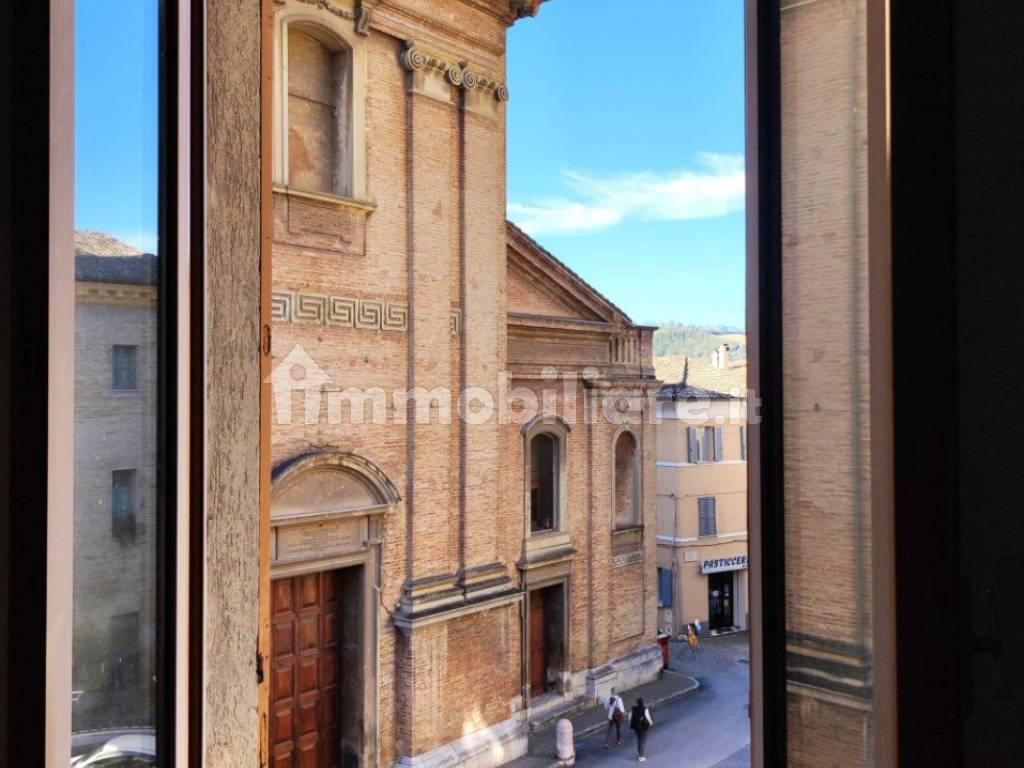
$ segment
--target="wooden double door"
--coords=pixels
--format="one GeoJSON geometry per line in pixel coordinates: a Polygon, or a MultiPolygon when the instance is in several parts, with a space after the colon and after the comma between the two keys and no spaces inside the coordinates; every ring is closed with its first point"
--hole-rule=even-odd
{"type": "Polygon", "coordinates": [[[342,664],[341,641],[341,587],[339,571],[327,571],[276,579],[272,583],[271,700],[270,757],[274,768],[339,768],[342,764],[341,733],[341,688],[342,664]]]}

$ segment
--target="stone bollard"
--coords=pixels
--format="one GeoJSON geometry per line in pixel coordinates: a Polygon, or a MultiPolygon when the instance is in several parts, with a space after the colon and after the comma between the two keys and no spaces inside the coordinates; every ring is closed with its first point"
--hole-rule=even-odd
{"type": "Polygon", "coordinates": [[[574,746],[573,727],[572,723],[569,719],[563,718],[558,721],[556,727],[556,740],[557,756],[562,765],[571,766],[575,765],[575,753],[574,746]]]}

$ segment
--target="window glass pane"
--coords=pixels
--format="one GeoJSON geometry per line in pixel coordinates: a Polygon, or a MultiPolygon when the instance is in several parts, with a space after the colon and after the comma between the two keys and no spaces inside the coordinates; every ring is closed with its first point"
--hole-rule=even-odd
{"type": "Polygon", "coordinates": [[[797,765],[873,765],[871,518],[872,479],[871,472],[868,241],[868,5],[866,0],[783,0],[781,15],[783,402],[785,526],[786,644],[790,762],[797,765]]]}
{"type": "Polygon", "coordinates": [[[85,764],[152,764],[155,755],[156,627],[157,402],[158,398],[157,314],[160,252],[157,240],[158,200],[158,3],[154,0],[77,0],[76,5],[75,228],[75,343],[74,592],[72,680],[72,756],[96,753],[96,760],[85,764]],[[129,743],[132,751],[114,757],[110,752],[129,743]]]}
{"type": "Polygon", "coordinates": [[[541,434],[534,437],[531,441],[531,528],[533,532],[550,530],[555,527],[554,517],[556,470],[556,439],[549,435],[541,434]]]}
{"type": "Polygon", "coordinates": [[[132,345],[114,345],[112,352],[113,361],[112,372],[113,379],[112,388],[116,390],[134,390],[136,386],[136,373],[137,347],[132,345]]]}

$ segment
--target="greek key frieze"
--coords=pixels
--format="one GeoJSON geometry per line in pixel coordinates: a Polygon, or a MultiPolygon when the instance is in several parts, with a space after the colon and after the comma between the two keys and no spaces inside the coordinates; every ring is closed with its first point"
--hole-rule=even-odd
{"type": "Polygon", "coordinates": [[[409,309],[407,304],[377,299],[361,299],[308,292],[273,291],[271,301],[271,316],[274,321],[342,328],[406,332],[409,324],[409,309]]]}

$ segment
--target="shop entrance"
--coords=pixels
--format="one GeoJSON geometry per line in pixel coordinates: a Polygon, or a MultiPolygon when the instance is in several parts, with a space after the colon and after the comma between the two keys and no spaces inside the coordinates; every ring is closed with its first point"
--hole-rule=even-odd
{"type": "Polygon", "coordinates": [[[528,639],[529,644],[528,665],[530,692],[532,698],[547,692],[557,692],[561,690],[561,676],[564,658],[564,619],[565,591],[563,585],[559,584],[531,591],[529,597],[528,639]]]}
{"type": "Polygon", "coordinates": [[[733,580],[734,572],[713,573],[708,575],[708,592],[709,626],[711,630],[715,630],[734,627],[734,611],[733,580]]]}
{"type": "Polygon", "coordinates": [[[362,585],[364,566],[346,568],[275,579],[272,583],[271,698],[270,756],[272,766],[307,766],[318,768],[360,768],[363,750],[361,727],[363,707],[362,662],[362,585]]]}

